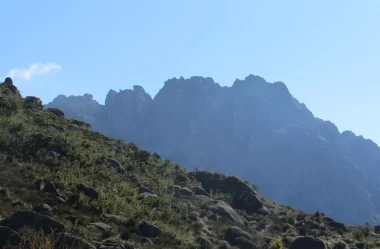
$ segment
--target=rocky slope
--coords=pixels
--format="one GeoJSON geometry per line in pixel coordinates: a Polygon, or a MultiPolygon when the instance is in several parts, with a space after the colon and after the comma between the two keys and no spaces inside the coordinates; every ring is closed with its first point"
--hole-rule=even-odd
{"type": "Polygon", "coordinates": [[[210,78],[196,77],[167,80],[163,87],[153,99],[138,85],[132,90],[116,92],[111,90],[108,94],[104,105],[96,104],[94,100],[88,100],[88,96],[66,97],[61,96],[46,106],[60,108],[69,116],[89,122],[96,131],[137,144],[141,148],[155,152],[178,163],[189,169],[199,168],[213,170],[228,174],[236,175],[257,184],[263,196],[280,203],[290,205],[307,212],[322,210],[327,214],[341,221],[353,224],[361,224],[366,221],[376,224],[380,222],[380,149],[375,143],[349,131],[340,133],[333,123],[316,118],[305,105],[296,100],[282,82],[269,83],[260,77],[251,75],[242,80],[236,80],[232,87],[221,87],[210,78]]]}
{"type": "Polygon", "coordinates": [[[287,206],[277,204],[264,199],[251,184],[238,178],[208,171],[196,171],[188,172],[180,166],[147,151],[138,149],[133,143],[127,144],[122,141],[107,137],[91,130],[90,125],[78,120],[66,118],[60,109],[44,109],[41,100],[31,96],[22,98],[11,79],[7,78],[0,86],[0,248],[89,248],[93,249],[176,248],[227,248],[256,249],[265,248],[278,249],[287,248],[294,249],[307,248],[312,249],[337,248],[359,248],[379,246],[379,227],[363,226],[346,226],[321,213],[307,214],[287,206]]]}
{"type": "MultiPolygon", "coordinates": [[[[66,118],[61,110],[52,108],[44,109],[41,100],[36,97],[21,97],[11,79],[7,78],[0,86],[0,248],[89,248],[93,249],[176,248],[206,248],[277,249],[288,248],[292,249],[359,248],[379,246],[380,228],[368,225],[351,227],[338,222],[322,213],[307,214],[287,206],[277,204],[264,199],[251,184],[238,178],[208,171],[188,171],[173,163],[147,151],[138,149],[133,143],[127,144],[120,140],[113,139],[92,131],[90,125],[78,120],[66,118]]],[[[147,94],[140,94],[141,99],[147,98],[147,94]]]]}

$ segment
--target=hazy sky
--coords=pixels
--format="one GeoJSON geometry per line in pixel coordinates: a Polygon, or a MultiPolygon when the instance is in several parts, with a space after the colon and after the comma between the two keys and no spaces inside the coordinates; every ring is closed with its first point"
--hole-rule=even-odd
{"type": "Polygon", "coordinates": [[[180,0],[153,0],[149,1],[105,0],[13,0],[1,2],[0,77],[11,75],[22,94],[39,96],[46,104],[59,94],[74,95],[92,93],[97,100],[103,103],[105,96],[111,87],[116,90],[130,88],[136,84],[144,87],[149,94],[155,95],[162,86],[164,81],[172,77],[209,76],[222,85],[231,85],[236,78],[243,78],[250,74],[260,75],[268,81],[283,81],[297,99],[306,104],[317,117],[333,121],[341,131],[348,129],[380,143],[380,73],[380,0],[290,0],[264,1],[180,0]]]}

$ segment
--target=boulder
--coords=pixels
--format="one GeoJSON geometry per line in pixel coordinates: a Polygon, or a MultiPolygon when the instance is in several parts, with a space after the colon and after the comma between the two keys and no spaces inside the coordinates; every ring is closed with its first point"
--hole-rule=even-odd
{"type": "Polygon", "coordinates": [[[116,223],[120,224],[124,224],[126,222],[126,218],[121,216],[110,214],[103,214],[101,217],[101,219],[107,221],[116,223]]]}
{"type": "Polygon", "coordinates": [[[102,232],[110,232],[112,230],[112,226],[108,225],[104,223],[98,222],[94,222],[96,223],[89,223],[88,225],[96,228],[102,232]]]}
{"type": "Polygon", "coordinates": [[[52,211],[52,209],[49,205],[45,204],[41,204],[34,206],[33,209],[36,213],[43,212],[48,212],[52,211]]]}
{"type": "Polygon", "coordinates": [[[212,212],[216,214],[226,218],[230,220],[239,224],[243,224],[244,223],[241,217],[226,203],[222,201],[211,201],[210,203],[209,201],[208,209],[212,212]]]}
{"type": "Polygon", "coordinates": [[[257,213],[258,213],[265,216],[270,214],[271,213],[270,210],[266,207],[264,206],[258,210],[257,213]]]}
{"type": "Polygon", "coordinates": [[[127,173],[127,172],[121,164],[120,162],[113,158],[107,158],[107,163],[108,167],[115,169],[118,173],[126,175],[127,173]]]}
{"type": "Polygon", "coordinates": [[[195,236],[195,241],[199,244],[202,249],[209,249],[213,248],[213,243],[209,240],[201,236],[197,236],[196,238],[195,236]]]}
{"type": "Polygon", "coordinates": [[[193,193],[196,195],[201,195],[209,197],[211,196],[202,188],[200,187],[194,187],[193,189],[193,193]]]}
{"type": "Polygon", "coordinates": [[[341,241],[340,241],[336,243],[335,243],[333,247],[331,248],[334,249],[350,249],[350,248],[345,242],[341,241]]]}
{"type": "Polygon", "coordinates": [[[340,230],[346,232],[348,231],[346,226],[343,223],[336,221],[333,219],[329,217],[325,216],[324,218],[323,216],[323,220],[326,225],[327,226],[333,229],[340,230]]]}
{"type": "Polygon", "coordinates": [[[151,194],[155,194],[152,190],[147,187],[143,186],[142,186],[138,188],[138,193],[140,194],[147,193],[151,194]]]}
{"type": "Polygon", "coordinates": [[[35,181],[35,186],[37,190],[44,192],[46,192],[54,194],[58,196],[60,196],[60,195],[55,185],[52,181],[44,179],[39,179],[35,181]]]}
{"type": "Polygon", "coordinates": [[[157,237],[161,232],[161,230],[156,226],[150,223],[143,221],[145,222],[140,223],[139,228],[140,231],[143,236],[148,237],[157,237]]]}
{"type": "Polygon", "coordinates": [[[92,199],[94,199],[98,198],[99,194],[94,188],[88,187],[84,184],[82,183],[83,184],[78,184],[76,187],[76,188],[78,191],[78,192],[82,193],[88,197],[92,199]]]}
{"type": "Polygon", "coordinates": [[[326,245],[325,244],[322,240],[315,238],[307,236],[303,237],[299,237],[294,240],[291,244],[289,248],[290,249],[327,249],[326,245]]]}
{"type": "Polygon", "coordinates": [[[150,193],[146,192],[144,193],[139,194],[139,197],[143,199],[153,198],[157,198],[158,196],[155,194],[150,193]]]}
{"type": "Polygon", "coordinates": [[[225,240],[231,243],[232,240],[239,237],[243,237],[249,240],[251,239],[251,235],[247,232],[236,226],[231,226],[233,227],[229,227],[226,231],[224,237],[225,240]]]}
{"type": "Polygon", "coordinates": [[[35,229],[41,229],[47,234],[53,232],[63,232],[65,229],[64,225],[50,217],[43,215],[41,215],[31,211],[17,211],[11,216],[7,218],[0,221],[0,226],[6,226],[16,231],[25,226],[35,229]]]}
{"type": "Polygon", "coordinates": [[[177,185],[173,185],[175,186],[169,187],[169,190],[173,191],[173,194],[178,197],[183,196],[192,196],[193,194],[193,193],[189,188],[185,187],[181,187],[177,185]]]}
{"type": "MultiPolygon", "coordinates": [[[[236,237],[238,238],[234,238],[230,243],[232,245],[237,247],[241,249],[259,249],[253,243],[253,242],[244,237],[236,237]]],[[[304,249],[306,249],[305,247],[304,249]]]]}
{"type": "Polygon", "coordinates": [[[65,218],[71,222],[73,223],[77,223],[76,222],[78,219],[78,217],[73,215],[67,215],[65,218]]]}
{"type": "Polygon", "coordinates": [[[191,172],[191,175],[202,184],[202,186],[206,191],[215,190],[228,194],[233,194],[233,199],[231,204],[233,208],[243,209],[249,212],[255,212],[260,209],[263,205],[262,199],[253,187],[249,183],[245,182],[238,178],[234,176],[227,176],[209,171],[198,171],[194,172],[191,172]]]}

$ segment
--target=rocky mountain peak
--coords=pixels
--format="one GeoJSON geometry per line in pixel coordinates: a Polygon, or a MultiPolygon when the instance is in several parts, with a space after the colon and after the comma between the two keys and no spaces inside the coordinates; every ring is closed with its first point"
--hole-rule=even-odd
{"type": "Polygon", "coordinates": [[[231,87],[222,87],[211,78],[196,76],[188,78],[181,77],[167,80],[153,100],[141,86],[134,86],[132,90],[108,91],[105,105],[100,108],[87,108],[91,105],[73,105],[74,101],[61,102],[57,107],[63,110],[68,117],[78,117],[84,121],[91,120],[90,125],[98,131],[111,136],[134,142],[143,148],[160,154],[190,169],[198,166],[211,170],[235,175],[256,183],[265,197],[310,212],[321,210],[337,219],[354,224],[366,221],[380,222],[380,189],[375,183],[380,181],[380,148],[370,140],[346,131],[341,134],[332,122],[315,118],[306,105],[295,99],[283,82],[268,83],[263,77],[250,75],[242,79],[237,79],[231,87]]]}
{"type": "Polygon", "coordinates": [[[119,93],[114,90],[110,90],[107,95],[106,97],[105,104],[108,105],[106,104],[116,103],[122,106],[127,104],[130,105],[133,103],[139,105],[143,105],[151,101],[153,99],[152,98],[149,94],[145,92],[144,88],[138,85],[134,85],[132,91],[131,89],[119,90],[119,93]]]}

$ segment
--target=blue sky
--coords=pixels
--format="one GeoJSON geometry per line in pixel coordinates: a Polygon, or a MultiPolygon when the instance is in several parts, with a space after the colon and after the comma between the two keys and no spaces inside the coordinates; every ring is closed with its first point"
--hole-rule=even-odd
{"type": "Polygon", "coordinates": [[[110,88],[117,90],[130,88],[135,84],[143,86],[152,96],[162,87],[164,81],[172,77],[209,76],[222,85],[231,85],[236,78],[243,78],[250,74],[260,75],[270,82],[283,81],[295,97],[306,104],[317,117],[333,121],[341,131],[349,129],[380,144],[379,120],[380,92],[380,0],[312,0],[264,1],[244,0],[229,1],[219,0],[162,0],[158,1],[94,0],[14,0],[1,2],[0,76],[11,74],[23,95],[37,95],[46,103],[61,93],[68,95],[80,95],[87,92],[93,94],[95,99],[103,103],[106,94],[110,88]]]}

